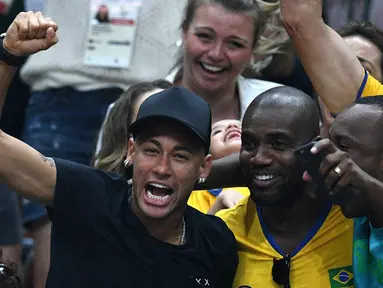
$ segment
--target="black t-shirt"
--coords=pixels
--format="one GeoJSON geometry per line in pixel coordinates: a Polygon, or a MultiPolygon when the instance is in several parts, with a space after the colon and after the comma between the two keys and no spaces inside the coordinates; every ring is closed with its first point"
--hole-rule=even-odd
{"type": "Polygon", "coordinates": [[[159,241],[150,236],[139,220],[131,210],[128,201],[131,189],[128,183],[115,174],[110,174],[78,164],[58,159],[55,159],[57,170],[57,179],[53,209],[48,209],[52,220],[51,264],[46,287],[84,288],[89,287],[136,287],[142,288],[151,287],[176,288],[209,287],[232,287],[238,261],[235,238],[224,222],[217,217],[205,215],[190,207],[185,211],[186,233],[187,242],[181,247],[159,241]]]}

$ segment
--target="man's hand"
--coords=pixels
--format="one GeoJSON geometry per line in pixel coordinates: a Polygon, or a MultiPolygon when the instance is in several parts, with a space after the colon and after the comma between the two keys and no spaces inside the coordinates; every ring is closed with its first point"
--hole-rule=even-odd
{"type": "Polygon", "coordinates": [[[58,39],[56,33],[58,26],[54,21],[49,18],[44,18],[41,12],[20,12],[9,27],[6,33],[6,36],[3,42],[4,47],[7,51],[16,56],[27,56],[49,48],[57,43],[58,39]]]}
{"type": "MultiPolygon", "coordinates": [[[[360,191],[366,191],[372,177],[362,170],[349,156],[346,152],[340,150],[328,139],[324,139],[315,144],[311,151],[313,154],[317,154],[322,151],[325,152],[326,156],[322,162],[319,169],[325,180],[326,188],[328,189],[330,197],[341,198],[346,186],[350,185],[360,191]]],[[[305,181],[309,179],[307,173],[305,173],[304,177],[305,181]]]]}
{"type": "MultiPolygon", "coordinates": [[[[365,172],[351,159],[347,153],[340,150],[328,139],[324,139],[315,144],[311,151],[314,155],[322,151],[328,153],[322,162],[319,169],[320,173],[324,176],[326,186],[329,192],[330,199],[333,199],[335,203],[339,203],[343,212],[348,217],[356,217],[367,216],[370,222],[375,228],[379,228],[383,227],[383,183],[377,179],[374,178],[365,172]]],[[[309,176],[306,171],[303,177],[305,181],[311,181],[309,176]]]]}

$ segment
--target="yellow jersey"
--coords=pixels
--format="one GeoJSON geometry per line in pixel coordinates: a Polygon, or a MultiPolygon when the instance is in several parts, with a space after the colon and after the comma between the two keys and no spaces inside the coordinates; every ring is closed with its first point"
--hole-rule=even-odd
{"type": "Polygon", "coordinates": [[[246,187],[236,187],[234,188],[225,188],[206,190],[196,190],[192,192],[190,196],[188,201],[188,205],[200,211],[201,212],[206,214],[212,206],[216,200],[216,198],[222,191],[229,190],[235,190],[240,193],[244,196],[246,196],[250,195],[250,190],[246,187]]]}
{"type": "MultiPolygon", "coordinates": [[[[329,205],[327,212],[317,222],[309,233],[306,238],[291,256],[290,269],[290,285],[294,288],[308,287],[312,288],[343,287],[354,287],[352,268],[352,256],[354,221],[344,217],[339,207],[329,205]]],[[[265,288],[271,287],[280,288],[272,279],[272,273],[273,259],[283,259],[282,253],[267,231],[256,205],[249,197],[245,197],[234,208],[218,211],[217,216],[223,219],[235,235],[238,245],[239,263],[234,281],[233,288],[247,287],[256,288],[260,287],[265,288]]]]}
{"type": "Polygon", "coordinates": [[[375,79],[366,71],[365,74],[363,81],[357,95],[357,99],[359,98],[371,96],[383,96],[383,86],[380,82],[375,79]]]}

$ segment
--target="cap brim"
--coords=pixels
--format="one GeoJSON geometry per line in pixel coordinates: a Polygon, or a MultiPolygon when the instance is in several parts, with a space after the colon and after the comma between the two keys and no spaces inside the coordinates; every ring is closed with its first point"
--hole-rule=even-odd
{"type": "Polygon", "coordinates": [[[164,120],[169,120],[179,124],[185,127],[186,128],[202,142],[202,145],[208,153],[209,149],[210,143],[206,143],[206,140],[192,127],[186,122],[174,117],[169,116],[165,115],[151,115],[149,116],[143,117],[137,120],[133,123],[132,123],[128,129],[128,132],[134,136],[143,131],[145,126],[147,127],[152,122],[158,123],[161,119],[164,120]]]}

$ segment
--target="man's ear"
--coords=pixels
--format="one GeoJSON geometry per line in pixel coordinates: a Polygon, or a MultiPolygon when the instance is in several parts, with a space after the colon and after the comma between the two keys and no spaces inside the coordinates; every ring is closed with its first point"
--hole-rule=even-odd
{"type": "Polygon", "coordinates": [[[206,179],[208,176],[210,172],[210,170],[212,166],[212,155],[210,154],[208,154],[203,160],[200,170],[200,178],[202,178],[206,179]]]}

